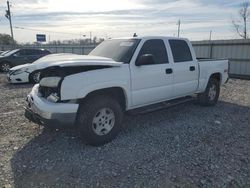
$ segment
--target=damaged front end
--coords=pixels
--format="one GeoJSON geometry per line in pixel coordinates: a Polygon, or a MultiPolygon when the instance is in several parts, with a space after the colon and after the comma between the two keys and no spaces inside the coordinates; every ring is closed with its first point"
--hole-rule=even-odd
{"type": "Polygon", "coordinates": [[[46,98],[48,101],[53,102],[64,102],[66,101],[61,101],[61,85],[65,77],[71,75],[84,72],[95,70],[109,68],[113,66],[104,65],[106,66],[71,66],[65,67],[55,66],[47,68],[42,71],[40,76],[39,91],[41,97],[46,98]]]}

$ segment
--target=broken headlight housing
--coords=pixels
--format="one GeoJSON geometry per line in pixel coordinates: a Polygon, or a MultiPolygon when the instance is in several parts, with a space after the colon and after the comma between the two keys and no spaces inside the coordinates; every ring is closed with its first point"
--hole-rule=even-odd
{"type": "Polygon", "coordinates": [[[47,98],[47,100],[51,102],[55,102],[55,103],[59,101],[60,99],[60,98],[57,93],[51,93],[47,98]]]}
{"type": "Polygon", "coordinates": [[[42,78],[39,84],[39,92],[40,92],[42,97],[46,98],[48,101],[53,102],[58,102],[60,99],[60,87],[62,79],[62,77],[44,77],[46,78],[42,78]]]}

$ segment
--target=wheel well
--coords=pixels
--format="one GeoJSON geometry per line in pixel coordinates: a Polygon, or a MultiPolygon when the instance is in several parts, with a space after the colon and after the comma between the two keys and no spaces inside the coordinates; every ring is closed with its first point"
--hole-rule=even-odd
{"type": "Polygon", "coordinates": [[[221,82],[221,74],[219,73],[215,73],[211,75],[210,78],[210,79],[213,78],[219,81],[220,84],[221,82]]]}
{"type": "Polygon", "coordinates": [[[124,111],[126,108],[126,99],[125,94],[123,89],[119,87],[113,87],[111,88],[107,88],[94,91],[89,93],[83,100],[83,101],[88,99],[89,97],[93,97],[99,95],[108,95],[113,97],[111,98],[115,98],[119,103],[122,107],[124,111]]]}
{"type": "Polygon", "coordinates": [[[31,81],[31,76],[35,73],[41,71],[39,70],[35,70],[29,74],[29,81],[31,81]]]}

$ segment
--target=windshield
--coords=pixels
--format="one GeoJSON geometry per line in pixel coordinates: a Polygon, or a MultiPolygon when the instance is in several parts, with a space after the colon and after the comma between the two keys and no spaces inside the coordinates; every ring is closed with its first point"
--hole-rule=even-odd
{"type": "Polygon", "coordinates": [[[111,40],[108,40],[103,42],[94,49],[89,55],[105,57],[113,59],[113,60],[118,62],[129,63],[132,57],[134,52],[140,41],[139,39],[115,39],[111,40]]]}
{"type": "Polygon", "coordinates": [[[9,51],[2,56],[9,56],[17,52],[19,49],[15,49],[17,50],[13,50],[9,51]]]}
{"type": "Polygon", "coordinates": [[[2,52],[0,55],[3,56],[9,52],[11,51],[9,50],[2,52]]]}

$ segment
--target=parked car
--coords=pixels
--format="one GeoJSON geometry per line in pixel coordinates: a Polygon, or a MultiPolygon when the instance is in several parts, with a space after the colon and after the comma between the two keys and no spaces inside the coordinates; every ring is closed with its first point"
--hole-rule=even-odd
{"type": "Polygon", "coordinates": [[[49,61],[46,60],[49,59],[56,57],[55,56],[65,55],[67,53],[60,54],[60,53],[58,54],[51,54],[43,57],[30,64],[31,63],[29,63],[11,68],[7,74],[7,78],[10,83],[38,83],[40,79],[40,74],[43,69],[49,67],[50,65],[49,61]]]}
{"type": "Polygon", "coordinates": [[[46,55],[51,54],[50,51],[42,49],[18,49],[10,51],[2,56],[0,56],[0,70],[6,72],[8,72],[9,71],[11,67],[28,63],[31,63],[40,58],[46,55]]]}
{"type": "Polygon", "coordinates": [[[186,39],[167,37],[136,37],[125,39],[114,39],[105,41],[97,47],[87,56],[74,55],[56,56],[45,60],[52,66],[42,71],[40,83],[35,85],[27,98],[28,105],[25,111],[25,116],[30,120],[36,123],[50,127],[59,124],[73,125],[77,127],[83,138],[86,142],[92,145],[102,145],[110,141],[115,138],[121,129],[122,118],[125,111],[132,111],[137,112],[144,111],[148,111],[190,100],[191,95],[196,94],[199,102],[203,105],[210,106],[215,105],[218,99],[220,91],[220,86],[226,82],[228,78],[228,60],[206,60],[198,61],[191,43],[186,39]]]}

